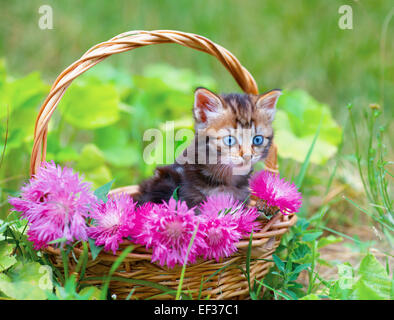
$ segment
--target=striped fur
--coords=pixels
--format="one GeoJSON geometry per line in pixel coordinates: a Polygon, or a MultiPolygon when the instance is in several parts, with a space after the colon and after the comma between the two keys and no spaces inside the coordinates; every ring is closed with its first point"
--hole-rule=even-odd
{"type": "Polygon", "coordinates": [[[175,164],[157,168],[154,177],[145,181],[140,184],[140,194],[137,199],[141,203],[149,201],[158,202],[169,199],[178,186],[178,196],[190,206],[197,205],[210,195],[220,192],[229,193],[239,200],[244,201],[249,195],[248,181],[254,164],[266,158],[274,135],[272,125],[275,113],[276,102],[281,94],[280,90],[272,90],[260,95],[238,94],[234,93],[218,95],[204,88],[198,88],[195,93],[195,101],[193,111],[195,122],[195,139],[177,160],[175,164]],[[237,144],[230,147],[225,145],[225,137],[229,135],[236,137],[237,144]],[[256,134],[264,137],[263,144],[259,146],[252,144],[253,138],[256,134]]]}

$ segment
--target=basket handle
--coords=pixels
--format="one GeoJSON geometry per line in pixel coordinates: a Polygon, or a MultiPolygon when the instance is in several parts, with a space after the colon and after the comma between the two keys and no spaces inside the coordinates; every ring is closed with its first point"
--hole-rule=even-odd
{"type": "MultiPolygon", "coordinates": [[[[99,43],[88,50],[82,57],[67,68],[59,75],[52,86],[48,95],[41,107],[38,114],[35,125],[33,146],[30,164],[30,174],[34,175],[41,162],[45,160],[47,143],[48,123],[55,109],[66,90],[74,79],[95,65],[113,54],[124,52],[148,45],[166,43],[176,43],[186,47],[205,52],[214,56],[221,62],[232,75],[243,91],[250,94],[258,94],[258,90],[256,82],[249,72],[243,67],[234,55],[224,48],[208,39],[199,35],[177,31],[168,30],[142,31],[139,30],[123,33],[105,42],[99,43]]],[[[266,168],[272,171],[277,171],[276,145],[273,145],[266,160],[266,168]]]]}

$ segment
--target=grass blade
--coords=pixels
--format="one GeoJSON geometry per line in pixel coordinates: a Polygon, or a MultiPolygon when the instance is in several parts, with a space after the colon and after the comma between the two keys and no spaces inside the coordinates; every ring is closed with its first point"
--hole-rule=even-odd
{"type": "Polygon", "coordinates": [[[256,280],[258,283],[272,291],[276,294],[282,297],[287,300],[295,300],[291,298],[292,297],[287,296],[284,294],[275,289],[264,283],[260,281],[256,280]]]}
{"type": "Polygon", "coordinates": [[[7,105],[7,116],[6,121],[5,136],[4,145],[0,159],[0,169],[1,167],[2,166],[5,155],[6,148],[8,139],[9,131],[9,118],[10,114],[9,105],[7,105]]]}
{"type": "Polygon", "coordinates": [[[345,123],[342,130],[341,141],[341,142],[338,148],[336,156],[334,168],[329,178],[328,182],[326,186],[326,190],[324,195],[327,196],[329,192],[335,175],[339,164],[340,155],[342,154],[342,150],[344,145],[345,137],[345,132],[347,127],[348,121],[348,116],[345,121],[345,123]]]}
{"type": "MultiPolygon", "coordinates": [[[[153,282],[145,280],[137,279],[124,278],[116,276],[112,277],[111,276],[111,280],[116,281],[129,283],[141,286],[144,286],[154,288],[172,295],[176,297],[176,290],[166,286],[153,282]]],[[[107,278],[105,277],[86,277],[88,278],[83,279],[87,281],[100,280],[104,280],[107,278]]],[[[188,299],[188,296],[182,293],[181,295],[184,300],[188,299]]]]}
{"type": "Polygon", "coordinates": [[[112,265],[108,275],[107,275],[101,294],[101,298],[102,300],[106,300],[107,293],[110,281],[113,273],[115,272],[122,262],[126,257],[133,249],[134,247],[131,245],[125,249],[112,265]]]}
{"type": "Polygon", "coordinates": [[[199,289],[198,296],[197,300],[200,300],[201,298],[202,292],[204,281],[204,275],[202,275],[201,281],[199,289]]]}
{"type": "Polygon", "coordinates": [[[178,192],[179,186],[178,187],[177,186],[173,192],[172,197],[173,198],[177,201],[179,200],[178,196],[178,192]]]}
{"type": "Polygon", "coordinates": [[[65,247],[61,247],[61,253],[63,265],[64,271],[64,277],[65,283],[67,282],[68,278],[68,263],[69,265],[68,255],[64,248],[65,247]]]}
{"type": "Polygon", "coordinates": [[[354,242],[359,245],[362,244],[361,241],[360,241],[345,234],[330,228],[323,226],[322,225],[322,229],[329,231],[333,233],[341,236],[348,239],[353,241],[354,242]]]}
{"type": "Polygon", "coordinates": [[[79,277],[80,281],[84,277],[88,260],[88,247],[86,243],[87,242],[82,242],[83,248],[83,252],[78,261],[77,268],[76,266],[75,272],[77,272],[77,273],[81,270],[79,277]]]}
{"type": "Polygon", "coordinates": [[[187,263],[189,254],[193,243],[197,232],[199,227],[199,225],[198,223],[194,231],[188,246],[187,252],[184,263],[182,269],[178,287],[176,295],[176,300],[180,300],[179,299],[181,295],[183,281],[187,263]]]}
{"type": "Polygon", "coordinates": [[[321,116],[320,121],[313,140],[311,145],[306,156],[296,180],[295,184],[299,187],[297,188],[301,188],[304,178],[310,162],[310,158],[312,154],[315,144],[320,133],[321,126],[322,122],[323,116],[321,116]]]}
{"type": "Polygon", "coordinates": [[[253,236],[253,229],[250,235],[248,247],[247,251],[246,262],[246,272],[248,284],[249,290],[249,292],[251,292],[250,275],[250,270],[251,252],[253,236]]]}
{"type": "Polygon", "coordinates": [[[343,196],[345,200],[357,208],[362,212],[366,214],[376,221],[384,226],[393,232],[394,232],[394,228],[388,225],[383,221],[379,218],[375,216],[376,215],[370,213],[366,210],[362,208],[350,199],[345,196],[343,196]]]}
{"type": "Polygon", "coordinates": [[[206,283],[207,282],[213,277],[217,274],[226,269],[229,267],[237,267],[235,263],[231,263],[233,264],[229,264],[222,267],[209,276],[203,283],[206,283]]]}

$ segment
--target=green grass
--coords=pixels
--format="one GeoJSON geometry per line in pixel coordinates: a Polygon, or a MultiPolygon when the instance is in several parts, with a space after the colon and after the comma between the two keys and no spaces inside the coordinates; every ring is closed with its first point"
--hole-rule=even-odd
{"type": "MultiPolygon", "coordinates": [[[[251,279],[249,271],[251,261],[250,250],[243,271],[248,282],[251,299],[308,299],[316,298],[349,299],[366,297],[363,287],[370,284],[376,291],[369,297],[393,298],[387,290],[388,276],[392,279],[394,214],[393,209],[393,128],[392,123],[394,94],[394,79],[393,5],[388,1],[317,1],[301,0],[283,3],[274,0],[264,1],[148,1],[84,2],[73,0],[53,3],[54,30],[38,29],[38,9],[43,1],[33,0],[28,2],[0,0],[0,56],[6,63],[7,81],[20,78],[19,85],[0,92],[0,219],[0,244],[5,242],[13,247],[14,265],[0,274],[11,276],[18,262],[30,267],[27,261],[50,266],[53,273],[53,289],[48,299],[83,299],[94,297],[107,299],[108,281],[119,279],[112,276],[124,256],[120,257],[108,274],[100,278],[104,283],[99,292],[93,291],[71,276],[62,276],[45,255],[39,256],[26,239],[26,225],[16,219],[16,214],[9,215],[8,196],[15,196],[28,175],[28,163],[32,145],[31,137],[37,108],[57,75],[92,46],[122,32],[135,29],[174,29],[201,34],[229,49],[254,76],[261,91],[274,88],[303,90],[320,102],[327,104],[335,120],[342,125],[342,138],[334,157],[319,165],[310,161],[324,130],[323,121],[312,135],[309,151],[302,155],[303,163],[285,158],[279,158],[281,175],[292,180],[302,188],[303,204],[297,224],[285,235],[272,260],[276,264],[264,279],[251,279]],[[338,29],[338,7],[344,3],[352,5],[354,30],[338,29]],[[351,291],[341,290],[339,281],[347,280],[343,272],[351,267],[357,277],[351,291]],[[343,248],[343,256],[326,259],[328,245],[343,248]],[[356,262],[345,254],[348,247],[358,253],[356,262]],[[380,253],[376,256],[385,268],[380,267],[367,251],[380,253]],[[37,75],[25,76],[33,71],[39,71],[45,80],[42,84],[37,75]],[[330,277],[323,277],[322,268],[330,268],[330,277]],[[369,267],[377,272],[371,275],[369,267]]],[[[48,143],[49,157],[73,166],[97,184],[104,185],[97,193],[104,200],[114,178],[114,187],[136,183],[152,173],[153,167],[142,163],[140,155],[143,149],[141,132],[150,127],[159,127],[164,121],[190,118],[192,89],[199,85],[206,85],[222,92],[239,91],[235,82],[218,61],[208,55],[175,45],[160,45],[114,56],[101,64],[114,69],[101,69],[101,88],[95,78],[84,87],[76,81],[69,90],[75,87],[74,99],[64,96],[69,102],[68,108],[79,107],[80,88],[87,88],[92,105],[84,105],[87,115],[91,114],[101,101],[96,94],[106,92],[112,116],[120,118],[115,122],[108,122],[104,127],[91,129],[84,118],[66,118],[67,109],[55,112],[48,143]],[[159,80],[147,75],[147,67],[157,62],[167,63],[179,70],[185,68],[194,71],[176,74],[174,83],[166,83],[171,77],[159,80]],[[181,83],[189,87],[185,90],[176,87],[181,83]]],[[[143,280],[127,279],[130,284],[153,287],[176,298],[189,299],[188,292],[181,292],[182,278],[178,291],[143,280]]],[[[77,265],[83,280],[87,261],[86,250],[77,265]]],[[[294,119],[302,118],[299,105],[286,113],[294,119]]],[[[200,299],[203,285],[226,267],[201,279],[200,299]]],[[[2,66],[0,62],[0,87],[3,79],[2,66]]],[[[127,299],[134,299],[132,289],[127,299]]]]}
{"type": "MultiPolygon", "coordinates": [[[[208,0],[203,3],[185,0],[173,1],[147,1],[141,0],[109,2],[105,1],[85,2],[75,0],[53,2],[54,26],[53,30],[39,30],[38,25],[38,10],[43,1],[35,0],[27,2],[2,0],[0,16],[0,56],[4,56],[14,74],[23,75],[33,70],[40,70],[47,79],[51,80],[92,46],[122,32],[133,30],[175,29],[203,35],[231,50],[255,77],[262,91],[273,88],[303,88],[322,101],[331,105],[338,117],[345,116],[344,103],[351,102],[355,105],[366,105],[372,102],[394,101],[393,83],[389,79],[393,78],[394,45],[392,41],[393,23],[387,21],[392,4],[388,1],[369,0],[360,2],[335,0],[329,2],[322,0],[315,1],[299,0],[284,4],[274,0],[261,1],[247,0],[241,2],[233,0],[225,1],[208,0]],[[338,28],[338,7],[347,3],[353,7],[354,30],[342,30],[338,28]]],[[[202,74],[214,75],[220,85],[219,89],[223,91],[238,90],[235,83],[219,63],[207,55],[174,45],[162,45],[142,49],[112,57],[105,63],[112,63],[130,73],[138,73],[143,65],[155,62],[166,62],[181,68],[190,68],[202,74]]],[[[388,105],[386,112],[392,115],[388,105]]]]}

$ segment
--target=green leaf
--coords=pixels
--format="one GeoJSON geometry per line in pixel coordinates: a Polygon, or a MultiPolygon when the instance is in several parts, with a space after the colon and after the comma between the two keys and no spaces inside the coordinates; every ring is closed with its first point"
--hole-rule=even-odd
{"type": "Polygon", "coordinates": [[[284,292],[288,294],[292,299],[297,300],[298,300],[298,297],[296,293],[289,289],[284,289],[284,292]]]}
{"type": "Polygon", "coordinates": [[[53,287],[51,270],[49,266],[43,266],[36,262],[29,262],[25,264],[19,262],[11,268],[6,274],[0,274],[0,291],[9,297],[19,300],[43,300],[47,298],[46,292],[51,291],[53,287]]]}
{"type": "Polygon", "coordinates": [[[93,188],[97,188],[102,185],[107,181],[111,180],[112,179],[112,175],[110,170],[108,166],[104,165],[102,165],[91,170],[83,172],[85,175],[86,180],[92,182],[92,184],[93,188]]]}
{"type": "Polygon", "coordinates": [[[89,238],[88,240],[90,249],[92,256],[92,260],[94,261],[102,250],[103,250],[103,246],[96,246],[95,241],[94,239],[89,238]]]}
{"type": "Polygon", "coordinates": [[[257,283],[258,283],[262,285],[270,290],[271,290],[276,294],[282,297],[287,300],[292,300],[292,299],[291,295],[290,297],[271,287],[267,284],[263,282],[261,282],[257,280],[256,279],[257,283]]]}
{"type": "MultiPolygon", "coordinates": [[[[26,76],[15,80],[12,80],[7,77],[4,82],[0,82],[0,105],[2,106],[0,109],[0,119],[5,118],[7,111],[3,106],[9,106],[12,114],[15,111],[28,108],[35,110],[50,87],[41,80],[40,72],[33,72],[26,76]]],[[[34,117],[33,119],[29,119],[34,125],[34,117]]]]}
{"type": "Polygon", "coordinates": [[[310,223],[307,219],[300,217],[297,222],[296,225],[301,231],[305,231],[308,227],[310,223]]]}
{"type": "Polygon", "coordinates": [[[365,256],[361,262],[360,267],[358,273],[359,278],[354,286],[353,298],[361,300],[371,300],[376,299],[380,300],[385,299],[385,300],[390,299],[391,285],[391,281],[385,270],[384,266],[370,253],[365,256]]]}
{"type": "Polygon", "coordinates": [[[0,241],[0,272],[6,270],[15,264],[17,261],[13,253],[14,246],[4,241],[0,241]]]}
{"type": "Polygon", "coordinates": [[[176,200],[177,202],[178,200],[178,191],[179,187],[180,186],[176,187],[174,191],[173,190],[172,198],[176,200]]]}
{"type": "Polygon", "coordinates": [[[55,158],[57,163],[62,163],[67,162],[76,161],[81,158],[79,157],[81,156],[75,149],[70,146],[67,146],[63,148],[57,153],[56,154],[55,158]]]}
{"type": "Polygon", "coordinates": [[[323,234],[322,230],[317,232],[305,233],[303,237],[302,236],[302,241],[308,242],[313,241],[315,240],[323,234]]]}
{"type": "Polygon", "coordinates": [[[317,263],[320,265],[325,266],[331,268],[336,264],[334,264],[331,262],[327,260],[319,258],[317,258],[317,263]]]}
{"type": "Polygon", "coordinates": [[[320,298],[315,294],[309,294],[299,299],[300,300],[320,300],[320,298]]]}
{"type": "Polygon", "coordinates": [[[321,237],[318,241],[317,248],[319,249],[331,244],[338,243],[343,241],[343,238],[341,237],[336,237],[332,235],[327,236],[329,237],[321,237]]]}
{"type": "Polygon", "coordinates": [[[123,147],[127,145],[128,141],[128,131],[124,128],[117,126],[109,126],[107,127],[99,128],[94,131],[94,143],[102,150],[109,149],[115,147],[123,147]]]}
{"type": "Polygon", "coordinates": [[[100,300],[101,290],[94,286],[90,286],[82,289],[79,293],[79,294],[81,297],[81,299],[88,300],[100,300]]]}
{"type": "Polygon", "coordinates": [[[94,129],[110,125],[119,120],[119,106],[120,100],[119,95],[113,84],[104,84],[96,82],[90,79],[85,79],[83,80],[76,80],[66,92],[62,100],[59,105],[59,108],[65,120],[74,126],[81,129],[94,129]]]}
{"type": "Polygon", "coordinates": [[[305,261],[310,256],[312,251],[311,250],[309,246],[305,243],[298,243],[294,249],[292,251],[289,256],[290,259],[294,262],[300,263],[305,261]]]}
{"type": "Polygon", "coordinates": [[[88,144],[83,147],[80,156],[75,166],[76,170],[84,174],[86,180],[92,182],[93,188],[102,185],[106,182],[112,179],[112,175],[110,170],[105,164],[105,160],[104,155],[100,149],[96,145],[92,144],[88,144]]]}
{"type": "Polygon", "coordinates": [[[322,164],[336,153],[339,144],[341,140],[341,129],[332,117],[329,106],[318,102],[306,92],[301,90],[284,91],[278,102],[278,110],[275,118],[274,127],[276,129],[275,140],[278,146],[278,153],[280,157],[293,159],[298,161],[303,162],[315,135],[319,124],[319,120],[322,116],[321,130],[312,154],[309,161],[316,164],[322,164]]]}
{"type": "Polygon", "coordinates": [[[345,264],[340,264],[337,266],[338,270],[338,274],[340,283],[340,287],[343,289],[351,289],[354,283],[354,277],[353,270],[352,266],[348,263],[343,263],[345,264]]]}
{"type": "Polygon", "coordinates": [[[94,191],[94,195],[100,200],[104,201],[105,203],[107,200],[107,196],[114,182],[114,180],[111,181],[101,186],[94,191]]]}
{"type": "Polygon", "coordinates": [[[297,266],[293,271],[293,273],[297,274],[299,273],[303,270],[308,269],[311,265],[311,263],[305,263],[307,264],[302,264],[297,266]]]}
{"type": "Polygon", "coordinates": [[[133,144],[120,147],[122,146],[116,146],[102,150],[106,160],[110,164],[116,167],[129,167],[137,164],[142,161],[141,156],[142,152],[138,149],[136,145],[133,144]]]}
{"type": "Polygon", "coordinates": [[[35,119],[37,116],[37,111],[39,104],[43,99],[48,90],[48,86],[42,82],[40,75],[37,71],[24,77],[15,80],[6,76],[3,62],[0,71],[2,79],[0,81],[0,151],[4,147],[2,144],[6,136],[6,130],[2,128],[5,123],[5,118],[9,115],[8,136],[6,153],[15,148],[19,148],[24,142],[30,142],[33,138],[35,119]]]}
{"type": "Polygon", "coordinates": [[[87,71],[82,77],[85,77],[85,79],[89,79],[93,82],[94,81],[98,83],[109,83],[113,84],[118,91],[122,92],[133,87],[133,83],[132,78],[127,71],[123,69],[117,68],[109,64],[103,63],[105,64],[99,64],[92,68],[87,71]]]}
{"type": "Polygon", "coordinates": [[[162,80],[168,87],[181,92],[189,93],[193,91],[197,86],[204,86],[212,89],[213,90],[215,86],[215,83],[212,78],[198,76],[189,69],[181,69],[175,68],[169,65],[163,64],[155,64],[149,65],[144,69],[144,76],[151,78],[157,78],[162,80]]]}
{"type": "MultiPolygon", "coordinates": [[[[129,142],[130,129],[119,127],[118,125],[97,129],[95,132],[94,140],[96,145],[102,150],[106,161],[110,164],[116,167],[129,167],[137,164],[141,161],[142,147],[137,141],[129,142]]],[[[136,140],[140,141],[142,139],[138,138],[136,140]]]]}
{"type": "Polygon", "coordinates": [[[52,244],[63,243],[67,241],[67,238],[63,237],[64,238],[59,238],[52,241],[48,242],[48,244],[52,244]]]}
{"type": "MultiPolygon", "coordinates": [[[[15,221],[5,222],[4,221],[0,219],[0,234],[1,234],[10,226],[15,223],[15,221]]],[[[11,213],[10,212],[10,216],[12,214],[15,214],[15,212],[11,213]]],[[[4,189],[0,188],[0,190],[5,191],[4,189]]],[[[16,218],[19,219],[19,218],[20,217],[16,218]]],[[[18,196],[17,194],[16,196],[18,196]]]]}
{"type": "Polygon", "coordinates": [[[92,144],[88,144],[83,147],[81,154],[75,167],[77,171],[87,171],[92,170],[105,164],[105,160],[104,156],[102,152],[96,145],[92,144]]]}
{"type": "Polygon", "coordinates": [[[285,272],[285,265],[283,261],[277,256],[274,254],[273,253],[272,257],[276,265],[280,271],[285,272]]]}
{"type": "Polygon", "coordinates": [[[338,279],[330,289],[330,297],[334,299],[339,299],[344,300],[349,299],[352,292],[355,281],[354,276],[354,272],[352,267],[349,263],[345,263],[337,266],[338,270],[338,279]]]}

